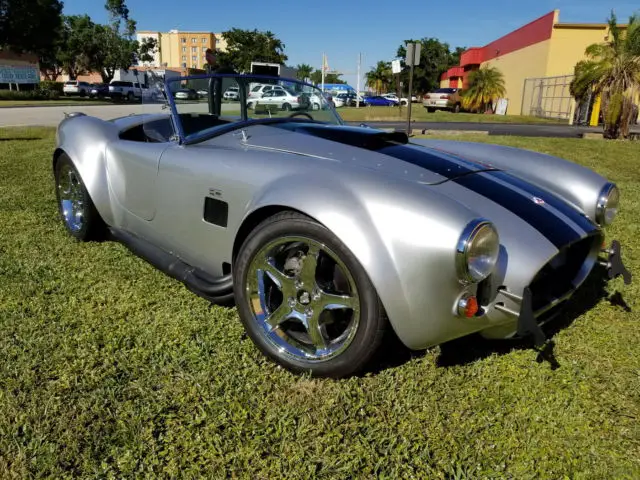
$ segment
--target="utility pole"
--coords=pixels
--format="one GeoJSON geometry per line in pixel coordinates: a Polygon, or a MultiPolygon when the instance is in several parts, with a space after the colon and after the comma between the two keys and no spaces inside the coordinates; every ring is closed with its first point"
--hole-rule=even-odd
{"type": "Polygon", "coordinates": [[[358,54],[357,73],[357,79],[356,100],[356,108],[359,108],[360,104],[359,97],[360,86],[361,64],[361,60],[362,54],[360,53],[358,54]]]}

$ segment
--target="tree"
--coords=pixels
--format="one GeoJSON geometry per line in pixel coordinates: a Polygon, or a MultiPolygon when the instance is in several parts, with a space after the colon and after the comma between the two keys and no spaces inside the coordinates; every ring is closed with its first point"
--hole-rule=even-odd
{"type": "Polygon", "coordinates": [[[409,82],[409,67],[406,67],[404,60],[406,57],[406,43],[421,43],[420,61],[419,65],[414,66],[413,88],[416,93],[427,93],[435,88],[439,87],[440,77],[443,73],[453,66],[459,65],[460,57],[465,48],[458,47],[452,52],[448,44],[440,41],[434,38],[424,38],[420,40],[407,40],[397,49],[397,56],[402,58],[401,63],[403,70],[400,75],[400,79],[407,87],[409,82]]]}
{"type": "Polygon", "coordinates": [[[484,112],[489,104],[491,104],[501,97],[505,95],[506,91],[504,79],[502,72],[495,67],[484,65],[480,69],[475,71],[470,74],[468,87],[462,96],[462,106],[466,109],[474,111],[484,112]]]}
{"type": "Polygon", "coordinates": [[[117,70],[127,70],[138,61],[151,61],[153,58],[152,54],[157,46],[155,39],[147,39],[141,44],[133,38],[136,28],[136,22],[129,17],[129,11],[124,0],[107,0],[105,6],[109,14],[109,21],[108,25],[92,24],[92,40],[85,44],[83,53],[88,59],[87,69],[100,72],[103,82],[108,83],[112,80],[117,70]]]}
{"type": "Polygon", "coordinates": [[[310,78],[312,74],[313,70],[313,66],[306,64],[299,64],[295,67],[297,71],[296,77],[300,80],[305,80],[310,78]]]}
{"type": "MultiPolygon", "coordinates": [[[[346,82],[339,77],[343,74],[330,73],[326,73],[324,81],[325,84],[346,84],[346,82]]],[[[320,85],[322,82],[322,70],[316,69],[311,73],[310,78],[311,82],[316,85],[320,85]]]]}
{"type": "Polygon", "coordinates": [[[284,64],[288,58],[284,53],[285,45],[270,31],[263,32],[256,29],[252,30],[246,30],[234,28],[221,34],[227,43],[227,52],[218,52],[218,61],[222,66],[231,67],[240,72],[250,72],[251,62],[266,62],[284,64]]]}
{"type": "Polygon", "coordinates": [[[9,49],[18,53],[28,52],[37,54],[50,55],[58,38],[58,34],[62,21],[62,2],[58,0],[0,0],[0,50],[9,49]]]}
{"type": "Polygon", "coordinates": [[[571,86],[571,92],[578,99],[585,97],[589,90],[601,95],[604,121],[604,138],[629,138],[629,126],[635,113],[634,100],[640,91],[640,17],[634,15],[630,17],[626,33],[617,25],[617,19],[613,11],[608,19],[609,31],[609,41],[588,46],[585,52],[587,58],[577,63],[574,70],[575,76],[571,86]]]}
{"type": "Polygon", "coordinates": [[[390,62],[378,61],[375,67],[365,74],[367,86],[374,89],[378,95],[383,90],[387,90],[392,83],[392,79],[393,77],[390,62]]]}
{"type": "Polygon", "coordinates": [[[55,80],[65,70],[73,80],[90,69],[91,57],[94,52],[94,39],[96,26],[87,14],[80,16],[64,16],[62,25],[54,49],[50,55],[43,55],[40,59],[40,68],[48,79],[55,80]]]}

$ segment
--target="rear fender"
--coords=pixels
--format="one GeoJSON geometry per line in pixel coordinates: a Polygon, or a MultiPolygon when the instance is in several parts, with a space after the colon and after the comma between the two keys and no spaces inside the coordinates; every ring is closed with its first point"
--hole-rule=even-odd
{"type": "Polygon", "coordinates": [[[78,170],[85,186],[98,212],[108,225],[115,225],[114,210],[112,204],[106,166],[106,147],[108,143],[118,139],[118,130],[115,124],[93,117],[81,115],[81,116],[65,118],[59,125],[56,136],[56,148],[53,158],[53,167],[62,153],[68,155],[78,170]]]}

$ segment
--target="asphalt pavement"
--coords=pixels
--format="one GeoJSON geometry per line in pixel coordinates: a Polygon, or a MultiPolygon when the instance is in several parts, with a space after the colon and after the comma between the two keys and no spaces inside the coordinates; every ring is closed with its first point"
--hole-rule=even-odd
{"type": "MultiPolygon", "coordinates": [[[[106,104],[104,105],[85,105],[0,108],[0,127],[49,126],[56,126],[64,117],[65,113],[78,111],[107,120],[133,114],[161,112],[162,104],[133,105],[121,104],[106,104]]],[[[573,138],[579,138],[584,133],[602,133],[602,128],[551,124],[514,124],[492,123],[454,122],[412,122],[412,130],[465,131],[477,131],[486,132],[490,135],[506,135],[573,138]]],[[[405,130],[406,122],[364,122],[372,127],[377,128],[394,128],[400,130],[405,130]]],[[[640,134],[640,126],[635,125],[631,130],[640,134]]],[[[349,122],[349,124],[357,125],[363,122],[349,122]]]]}

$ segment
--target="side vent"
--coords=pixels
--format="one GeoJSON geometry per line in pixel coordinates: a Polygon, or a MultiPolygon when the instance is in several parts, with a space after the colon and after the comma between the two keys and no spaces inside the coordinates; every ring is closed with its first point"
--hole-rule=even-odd
{"type": "Polygon", "coordinates": [[[223,201],[209,197],[205,197],[204,204],[204,210],[203,219],[209,223],[226,228],[228,220],[228,204],[223,201]]]}

